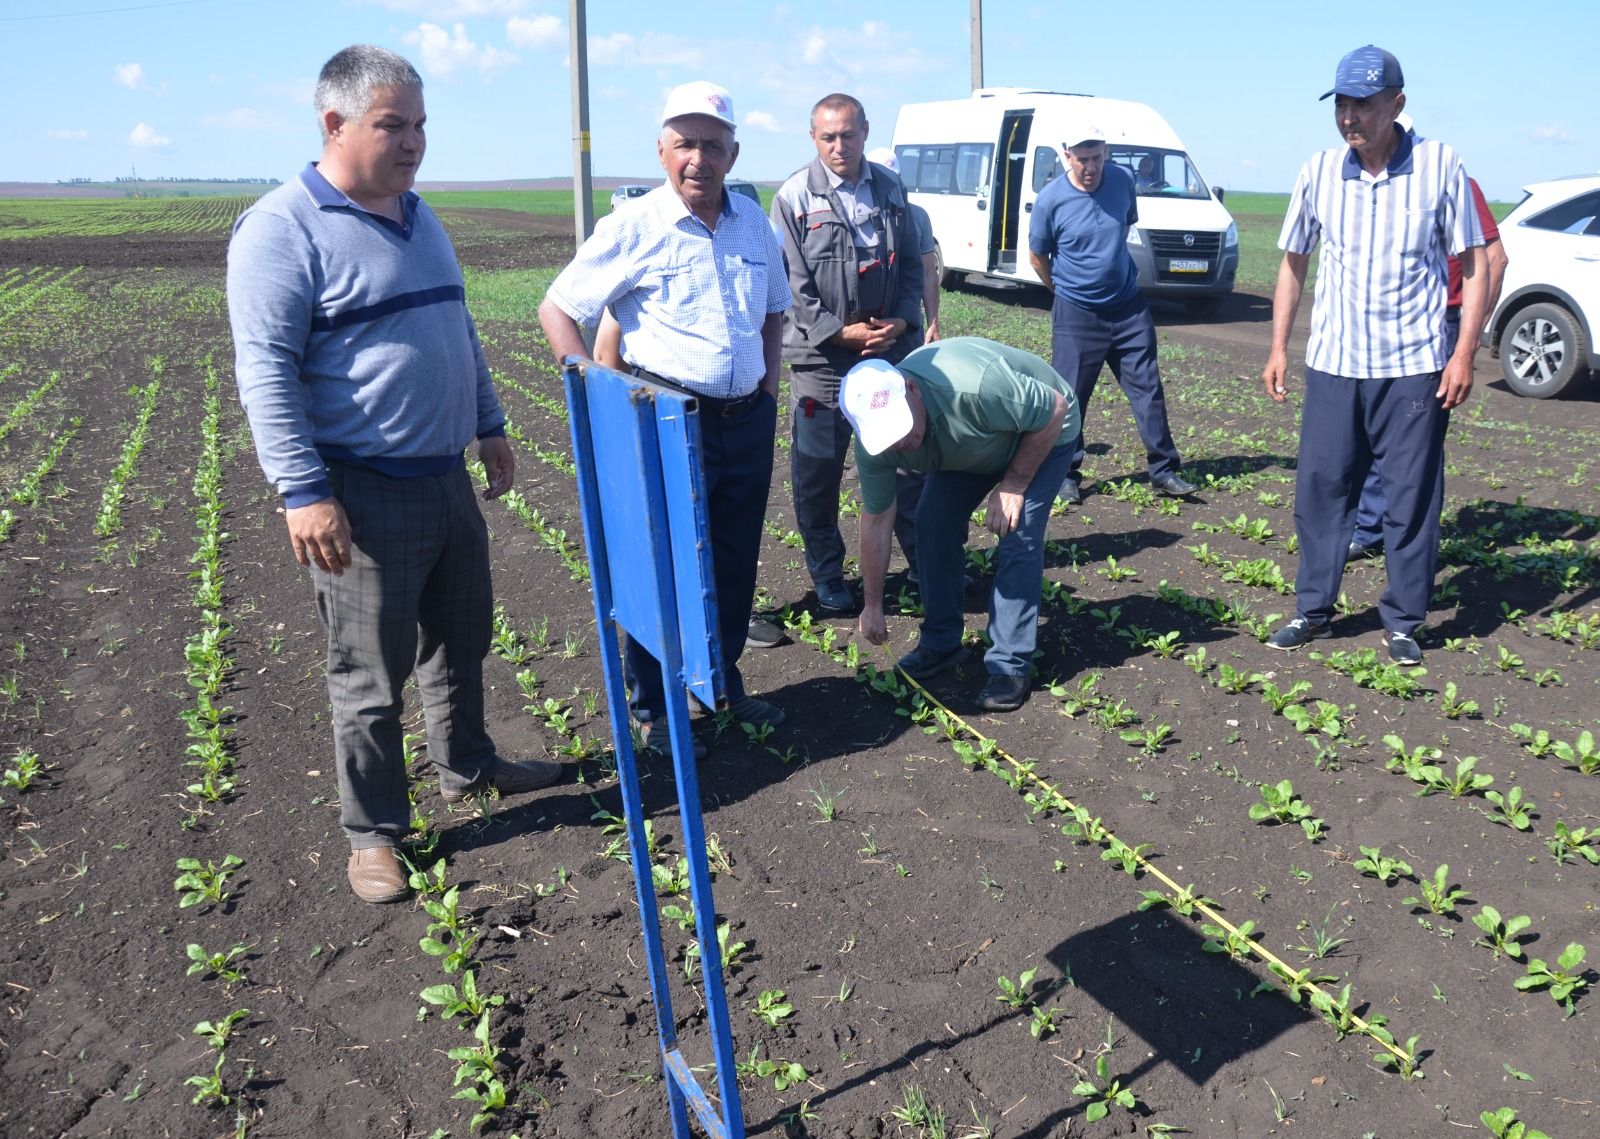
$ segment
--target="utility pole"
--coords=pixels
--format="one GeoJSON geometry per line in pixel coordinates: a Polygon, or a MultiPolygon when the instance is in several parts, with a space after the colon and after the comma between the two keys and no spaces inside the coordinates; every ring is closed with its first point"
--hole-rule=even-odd
{"type": "Polygon", "coordinates": [[[588,101],[585,0],[569,0],[569,52],[571,61],[572,99],[574,118],[573,138],[574,212],[576,244],[581,245],[593,231],[594,219],[588,101]]]}
{"type": "Polygon", "coordinates": [[[971,0],[970,41],[972,89],[976,91],[984,86],[983,57],[982,0],[971,0]]]}

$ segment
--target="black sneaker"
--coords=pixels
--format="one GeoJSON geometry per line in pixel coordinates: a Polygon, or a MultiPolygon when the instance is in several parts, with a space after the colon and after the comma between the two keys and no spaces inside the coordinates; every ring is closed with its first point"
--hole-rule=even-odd
{"type": "Polygon", "coordinates": [[[857,607],[857,601],[854,594],[840,580],[836,579],[814,585],[819,607],[826,614],[851,614],[857,607]]]}
{"type": "Polygon", "coordinates": [[[982,710],[994,712],[1007,712],[1020,708],[1026,699],[1028,691],[1028,678],[1024,676],[1016,676],[995,674],[990,676],[989,681],[979,695],[977,703],[982,710]]]}
{"type": "Polygon", "coordinates": [[[1332,635],[1328,623],[1314,624],[1304,618],[1296,617],[1271,635],[1265,643],[1270,647],[1287,651],[1297,649],[1316,639],[1326,638],[1332,635]]]}
{"type": "Polygon", "coordinates": [[[785,636],[783,629],[777,622],[752,614],[749,621],[746,644],[752,648],[765,649],[777,646],[784,642],[785,636]]]}
{"type": "Polygon", "coordinates": [[[1082,495],[1079,483],[1071,478],[1064,481],[1056,496],[1058,500],[1067,505],[1072,506],[1080,505],[1082,501],[1082,495]]]}
{"type": "Polygon", "coordinates": [[[949,650],[939,650],[920,645],[897,660],[897,667],[913,679],[924,680],[960,663],[967,659],[968,651],[965,646],[959,645],[949,650]]]}
{"type": "Polygon", "coordinates": [[[1396,631],[1388,631],[1385,635],[1385,642],[1390,660],[1397,665],[1412,666],[1421,664],[1423,658],[1422,653],[1415,639],[1409,634],[1396,631]]]}

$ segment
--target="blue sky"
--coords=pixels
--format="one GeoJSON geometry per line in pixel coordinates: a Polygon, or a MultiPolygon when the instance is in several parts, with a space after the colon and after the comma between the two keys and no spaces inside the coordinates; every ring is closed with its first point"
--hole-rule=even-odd
{"type": "MultiPolygon", "coordinates": [[[[430,122],[424,181],[568,176],[571,171],[567,7],[556,0],[0,0],[0,93],[7,111],[0,181],[119,176],[289,176],[319,149],[309,94],[322,61],[350,42],[371,41],[406,53],[424,74],[430,122]]],[[[1330,104],[1317,102],[1344,51],[1374,41],[1399,55],[1418,131],[1454,144],[1491,198],[1516,200],[1525,182],[1600,168],[1599,5],[1590,0],[1537,0],[1526,9],[1461,1],[1348,6],[1146,0],[1087,4],[988,0],[984,8],[986,84],[1040,87],[1147,101],[1173,124],[1209,181],[1231,189],[1286,191],[1308,153],[1336,143],[1330,104]]],[[[805,122],[810,104],[833,89],[855,93],[868,108],[875,143],[888,144],[901,102],[964,97],[970,89],[968,0],[706,4],[667,0],[594,0],[588,6],[593,164],[596,175],[655,177],[656,112],[667,88],[702,77],[730,87],[741,124],[739,174],[757,180],[778,180],[812,155],[805,122]]]]}

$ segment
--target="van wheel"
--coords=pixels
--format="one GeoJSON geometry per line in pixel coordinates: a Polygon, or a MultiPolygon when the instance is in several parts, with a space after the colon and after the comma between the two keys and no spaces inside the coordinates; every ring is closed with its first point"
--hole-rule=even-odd
{"type": "Polygon", "coordinates": [[[935,260],[935,275],[941,289],[948,288],[950,280],[946,270],[942,255],[942,247],[936,243],[933,253],[935,260]]]}
{"type": "Polygon", "coordinates": [[[1563,391],[1580,370],[1585,354],[1584,332],[1566,309],[1554,303],[1536,303],[1520,310],[1506,323],[1498,342],[1503,375],[1511,389],[1519,395],[1540,399],[1550,398],[1563,391]]]}
{"type": "Polygon", "coordinates": [[[1184,309],[1188,315],[1199,318],[1210,318],[1216,315],[1220,309],[1223,298],[1219,296],[1208,296],[1184,300],[1184,309]]]}

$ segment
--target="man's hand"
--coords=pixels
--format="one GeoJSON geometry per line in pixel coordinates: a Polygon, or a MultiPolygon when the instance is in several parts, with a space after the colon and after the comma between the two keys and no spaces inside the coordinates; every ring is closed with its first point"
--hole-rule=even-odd
{"type": "Polygon", "coordinates": [[[939,340],[940,336],[938,318],[934,317],[927,325],[924,332],[924,342],[930,344],[939,340]]]}
{"type": "Polygon", "coordinates": [[[888,636],[885,616],[881,607],[876,608],[864,606],[858,620],[858,628],[861,635],[871,644],[880,645],[886,642],[888,636]]]}
{"type": "Polygon", "coordinates": [[[884,355],[892,350],[896,341],[906,330],[906,322],[899,318],[870,318],[865,321],[845,325],[829,339],[834,343],[855,350],[864,358],[884,355]]]}
{"type": "Polygon", "coordinates": [[[1442,373],[1440,383],[1435,396],[1441,400],[1441,409],[1448,411],[1463,404],[1469,397],[1474,378],[1472,358],[1470,354],[1464,359],[1458,354],[1451,357],[1442,373]]]}
{"type": "Polygon", "coordinates": [[[300,565],[307,566],[313,562],[324,571],[339,577],[351,563],[351,545],[349,524],[345,512],[337,499],[330,497],[305,506],[285,510],[285,518],[295,556],[300,565]]]}
{"type": "Polygon", "coordinates": [[[1262,374],[1263,384],[1268,395],[1275,401],[1281,403],[1286,400],[1286,381],[1288,369],[1287,353],[1275,348],[1270,353],[1262,374]]]}
{"type": "Polygon", "coordinates": [[[1024,490],[1009,490],[1002,484],[991,493],[988,504],[984,526],[999,538],[1003,538],[1018,527],[1021,520],[1024,501],[1024,490]]]}
{"type": "Polygon", "coordinates": [[[501,497],[511,488],[514,480],[515,462],[514,453],[507,439],[502,436],[490,436],[479,440],[478,447],[479,456],[485,468],[487,485],[482,497],[487,500],[501,497]]]}

